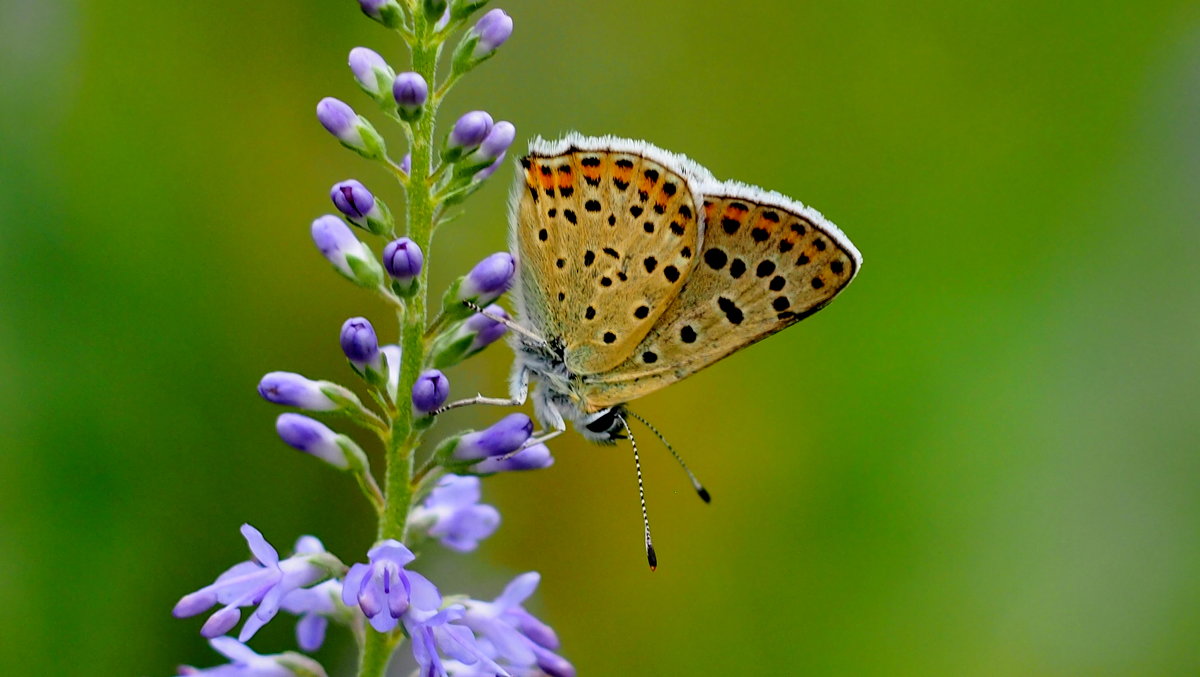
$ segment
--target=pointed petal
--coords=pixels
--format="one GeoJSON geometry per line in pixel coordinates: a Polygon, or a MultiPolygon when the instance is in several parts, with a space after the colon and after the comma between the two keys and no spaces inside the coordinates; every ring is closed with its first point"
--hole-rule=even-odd
{"type": "Polygon", "coordinates": [[[238,640],[243,643],[251,639],[254,635],[270,618],[261,618],[256,612],[249,615],[238,636],[238,640]]]}
{"type": "Polygon", "coordinates": [[[425,610],[437,610],[442,604],[441,596],[434,584],[422,575],[412,571],[405,572],[410,588],[410,603],[417,608],[425,610]]]}
{"type": "Polygon", "coordinates": [[[342,589],[342,600],[345,605],[353,607],[357,605],[357,600],[363,586],[364,580],[371,568],[368,564],[356,563],[349,570],[345,578],[342,589]]]}
{"type": "Polygon", "coordinates": [[[387,595],[388,611],[394,617],[398,618],[409,608],[410,600],[410,585],[407,577],[399,570],[389,571],[389,586],[387,595]]]}
{"type": "Polygon", "coordinates": [[[274,585],[267,593],[255,613],[256,616],[265,620],[272,618],[278,611],[282,599],[286,591],[282,585],[274,585]]]}
{"type": "Polygon", "coordinates": [[[228,606],[219,610],[209,617],[201,629],[201,635],[207,638],[214,638],[226,633],[236,625],[240,619],[240,610],[235,606],[228,606]]]}
{"type": "Polygon", "coordinates": [[[564,658],[545,649],[538,648],[534,650],[538,655],[537,662],[538,667],[551,677],[576,677],[576,672],[573,666],[564,658]]]}
{"type": "Polygon", "coordinates": [[[381,612],[369,617],[369,621],[372,627],[377,631],[383,633],[391,631],[398,624],[398,620],[385,612],[381,612]]]}
{"type": "Polygon", "coordinates": [[[273,566],[278,564],[279,560],[278,554],[274,547],[270,545],[259,531],[255,528],[248,524],[243,524],[241,528],[241,532],[247,542],[252,553],[257,560],[263,564],[269,566],[273,566]]]}
{"type": "Polygon", "coordinates": [[[481,497],[480,481],[478,477],[470,476],[445,475],[431,492],[427,502],[431,508],[444,507],[454,511],[478,503],[481,497]]]}
{"type": "Polygon", "coordinates": [[[558,649],[560,645],[558,637],[552,628],[523,609],[514,609],[505,613],[506,619],[523,634],[531,640],[545,648],[553,650],[558,649]]]}
{"type": "Polygon", "coordinates": [[[222,636],[210,639],[210,644],[213,649],[227,658],[236,663],[247,663],[259,657],[255,652],[241,643],[231,637],[222,636]]]}
{"type": "Polygon", "coordinates": [[[216,595],[210,588],[203,588],[203,589],[190,593],[179,600],[173,609],[172,614],[177,618],[183,618],[193,616],[200,613],[214,605],[217,602],[216,595]]]}
{"type": "Polygon", "coordinates": [[[535,663],[536,657],[531,647],[531,642],[515,629],[499,620],[491,620],[485,626],[485,635],[493,644],[499,656],[506,658],[514,665],[531,665],[535,663]]]}
{"type": "Polygon", "coordinates": [[[536,572],[527,572],[516,577],[506,587],[502,594],[495,600],[495,604],[503,609],[519,606],[523,601],[533,594],[540,582],[540,574],[536,572]]]}
{"type": "Polygon", "coordinates": [[[372,563],[375,563],[377,560],[384,559],[391,561],[400,566],[403,566],[411,562],[415,559],[415,555],[405,546],[396,540],[389,539],[373,547],[368,553],[372,563]]]}
{"type": "Polygon", "coordinates": [[[325,636],[328,621],[325,617],[318,614],[307,614],[302,616],[296,627],[297,642],[300,648],[307,652],[314,652],[322,646],[325,636]]]}
{"type": "Polygon", "coordinates": [[[481,653],[476,643],[474,634],[468,628],[450,623],[441,626],[435,630],[435,635],[438,645],[445,654],[461,662],[469,665],[478,662],[481,653]]]}
{"type": "Polygon", "coordinates": [[[384,574],[383,567],[373,567],[370,576],[364,580],[362,588],[358,596],[358,604],[367,616],[372,617],[381,612],[386,602],[384,595],[384,574]]]}
{"type": "Polygon", "coordinates": [[[308,535],[304,535],[299,538],[296,543],[294,549],[294,553],[299,554],[316,554],[326,552],[322,542],[314,536],[308,535]]]}

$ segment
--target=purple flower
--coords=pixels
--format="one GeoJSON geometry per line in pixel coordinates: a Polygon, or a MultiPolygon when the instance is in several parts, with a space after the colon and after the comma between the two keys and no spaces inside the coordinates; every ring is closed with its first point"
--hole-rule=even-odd
{"type": "Polygon", "coordinates": [[[507,674],[505,670],[493,661],[479,644],[470,629],[458,623],[464,613],[462,605],[452,605],[436,613],[412,609],[403,618],[405,628],[412,641],[412,651],[419,667],[418,674],[423,677],[446,676],[447,672],[440,654],[444,654],[460,664],[479,667],[487,675],[507,674]]]}
{"type": "Polygon", "coordinates": [[[239,606],[259,606],[246,622],[239,636],[240,641],[246,641],[278,612],[281,600],[292,591],[328,578],[329,571],[315,562],[325,553],[322,546],[319,553],[303,552],[281,561],[275,549],[265,540],[260,532],[248,524],[244,524],[241,529],[253,556],[252,560],[236,564],[218,577],[214,583],[184,596],[174,608],[173,615],[180,618],[196,615],[218,603],[226,605],[210,616],[202,628],[201,635],[210,638],[225,634],[237,624],[241,617],[239,606]]]}
{"type": "Polygon", "coordinates": [[[497,8],[486,13],[471,30],[469,35],[476,36],[478,40],[472,54],[474,59],[483,59],[493,54],[511,35],[513,31],[513,20],[502,10],[497,8]]]}
{"type": "Polygon", "coordinates": [[[342,327],[340,335],[340,345],[347,358],[356,369],[364,372],[371,368],[379,372],[382,367],[377,336],[373,327],[366,318],[357,317],[346,320],[342,327]]]}
{"type": "Polygon", "coordinates": [[[209,640],[210,644],[214,650],[228,658],[230,663],[212,668],[200,669],[188,666],[181,666],[176,674],[183,676],[232,677],[293,677],[297,674],[307,674],[316,677],[326,677],[326,671],[311,658],[291,652],[273,655],[259,655],[242,643],[230,637],[216,637],[209,640]]]}
{"type": "Polygon", "coordinates": [[[423,266],[423,255],[420,249],[414,241],[405,236],[389,243],[383,251],[383,264],[389,275],[404,287],[410,287],[420,274],[423,266]]]}
{"type": "Polygon", "coordinates": [[[428,416],[442,406],[447,400],[449,396],[449,381],[442,372],[436,369],[432,369],[422,373],[414,384],[412,392],[412,402],[414,413],[418,416],[428,416]]]}
{"type": "Polygon", "coordinates": [[[501,252],[489,256],[476,265],[463,280],[458,290],[458,299],[462,301],[470,301],[480,305],[488,304],[506,291],[511,284],[516,272],[516,261],[508,252],[501,252]]]}
{"type": "Polygon", "coordinates": [[[336,270],[344,276],[362,286],[375,287],[382,283],[383,277],[382,269],[368,247],[358,240],[341,219],[331,215],[325,215],[313,221],[311,230],[313,241],[321,252],[334,266],[336,270]]]}
{"type": "Polygon", "coordinates": [[[369,158],[381,158],[384,154],[384,144],[382,138],[369,122],[357,115],[349,105],[335,98],[328,97],[321,100],[317,106],[317,117],[321,124],[345,146],[369,158]]]}
{"type": "Polygon", "coordinates": [[[411,164],[412,158],[411,153],[406,153],[402,159],[399,166],[401,171],[406,175],[411,174],[411,164]]]}
{"type": "Polygon", "coordinates": [[[324,393],[326,387],[339,388],[335,384],[310,380],[298,374],[278,371],[265,374],[258,385],[258,392],[267,401],[285,406],[290,406],[312,411],[333,411],[342,407],[324,393]]]}
{"type": "Polygon", "coordinates": [[[356,47],[350,51],[348,63],[355,79],[361,88],[371,96],[378,100],[383,98],[386,94],[388,87],[395,77],[394,71],[381,55],[370,49],[363,47],[356,47]]]}
{"type": "Polygon", "coordinates": [[[467,461],[509,454],[519,449],[530,439],[534,427],[531,419],[523,413],[513,413],[505,417],[485,430],[463,434],[453,449],[453,458],[460,461],[467,461]]]}
{"type": "MultiPolygon", "coordinates": [[[[464,323],[463,328],[467,334],[474,334],[474,338],[467,354],[476,353],[500,338],[507,332],[507,327],[502,323],[496,321],[481,313],[476,313],[464,323]]],[[[511,319],[503,307],[493,303],[483,310],[492,316],[507,319],[511,319]]]]}
{"type": "Polygon", "coordinates": [[[493,128],[493,119],[486,111],[473,111],[465,114],[457,120],[448,138],[448,147],[452,149],[473,149],[483,142],[493,128]]]}
{"type": "Polygon", "coordinates": [[[284,413],[277,418],[276,427],[277,432],[283,441],[292,447],[316,457],[341,470],[363,467],[365,463],[365,453],[350,438],[337,433],[318,421],[303,415],[292,413],[284,413]]]}
{"type": "Polygon", "coordinates": [[[435,586],[421,575],[403,568],[415,558],[411,551],[398,541],[389,539],[375,546],[368,552],[369,564],[357,563],[351,566],[345,578],[342,593],[342,600],[347,606],[360,608],[377,632],[388,632],[397,626],[400,619],[411,607],[429,612],[434,611],[441,605],[441,597],[435,586]]]}
{"type": "Polygon", "coordinates": [[[438,482],[425,501],[411,512],[410,522],[423,528],[432,536],[438,538],[444,546],[462,552],[468,552],[477,548],[479,541],[493,534],[500,522],[500,515],[494,506],[479,504],[481,496],[479,477],[447,475],[438,482]]]}
{"type": "Polygon", "coordinates": [[[401,73],[395,77],[392,87],[393,96],[403,119],[410,120],[415,120],[428,98],[429,93],[427,84],[420,74],[412,71],[401,73]]]}
{"type": "Polygon", "coordinates": [[[466,612],[461,621],[495,650],[493,657],[509,670],[535,667],[553,677],[574,677],[575,671],[571,664],[553,652],[559,648],[559,640],[551,628],[524,609],[522,604],[536,589],[540,581],[539,573],[529,572],[515,578],[493,602],[470,600],[465,602],[466,612]]]}
{"type": "Polygon", "coordinates": [[[314,652],[320,648],[324,640],[329,618],[337,613],[335,602],[342,597],[342,583],[337,580],[328,580],[313,587],[294,590],[283,599],[281,605],[284,610],[300,617],[296,627],[297,642],[300,648],[307,652],[314,652]]]}
{"type": "Polygon", "coordinates": [[[483,475],[504,472],[532,470],[548,468],[553,465],[554,460],[547,446],[543,444],[534,444],[523,449],[511,457],[505,458],[495,456],[486,458],[466,468],[470,472],[483,475]]]}

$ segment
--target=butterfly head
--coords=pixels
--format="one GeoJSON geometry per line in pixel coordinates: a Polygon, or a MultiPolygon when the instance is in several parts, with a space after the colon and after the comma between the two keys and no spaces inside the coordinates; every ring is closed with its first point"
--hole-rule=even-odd
{"type": "Polygon", "coordinates": [[[626,439],[624,419],[625,415],[624,405],[617,405],[584,416],[580,422],[579,431],[586,438],[592,441],[604,444],[611,444],[620,439],[626,439]]]}

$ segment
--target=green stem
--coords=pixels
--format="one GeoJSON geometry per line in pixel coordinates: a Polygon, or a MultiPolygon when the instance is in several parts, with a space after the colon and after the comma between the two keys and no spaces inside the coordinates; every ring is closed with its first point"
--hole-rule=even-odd
{"type": "MultiPolygon", "coordinates": [[[[396,407],[389,435],[385,436],[386,450],[385,503],[377,531],[378,538],[406,541],[408,516],[413,502],[413,468],[415,451],[420,442],[420,430],[414,427],[412,412],[408,397],[425,361],[425,329],[427,306],[428,272],[430,267],[434,212],[433,196],[428,181],[433,159],[437,102],[431,100],[423,114],[412,126],[411,173],[402,183],[407,190],[407,234],[424,253],[425,259],[415,294],[407,299],[406,312],[397,314],[400,325],[402,355],[396,407]]],[[[358,677],[382,677],[386,672],[388,662],[400,639],[396,633],[382,634],[367,628],[361,650],[358,677]]],[[[434,83],[440,44],[430,39],[431,27],[421,11],[414,13],[414,36],[410,42],[413,69],[429,83],[434,83]]]]}
{"type": "Polygon", "coordinates": [[[358,677],[385,677],[389,660],[400,638],[392,633],[379,633],[368,626],[365,631],[359,668],[358,677]]]}

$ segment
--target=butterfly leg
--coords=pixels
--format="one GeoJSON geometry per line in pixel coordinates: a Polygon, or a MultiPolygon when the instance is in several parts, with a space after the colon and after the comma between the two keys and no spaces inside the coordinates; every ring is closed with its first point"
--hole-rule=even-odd
{"type": "Polygon", "coordinates": [[[545,339],[535,334],[511,319],[488,312],[473,302],[468,301],[464,301],[463,304],[472,310],[495,322],[502,324],[511,331],[521,336],[537,345],[548,348],[550,343],[545,339]]]}
{"type": "Polygon", "coordinates": [[[527,401],[529,388],[528,384],[529,378],[528,370],[518,364],[514,370],[509,398],[500,398],[488,397],[478,394],[474,397],[451,402],[434,411],[435,416],[449,410],[459,407],[480,404],[495,406],[521,406],[527,401]]]}

